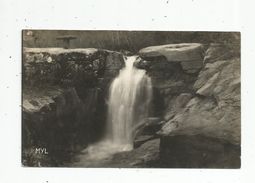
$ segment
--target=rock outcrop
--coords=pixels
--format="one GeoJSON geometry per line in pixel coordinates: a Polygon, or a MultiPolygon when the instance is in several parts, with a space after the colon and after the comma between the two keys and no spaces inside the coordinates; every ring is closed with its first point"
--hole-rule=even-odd
{"type": "Polygon", "coordinates": [[[44,88],[36,89],[23,88],[23,121],[22,126],[23,130],[22,134],[23,146],[23,151],[28,154],[23,154],[23,165],[43,166],[47,165],[45,159],[41,161],[34,161],[28,156],[32,155],[36,155],[35,148],[46,148],[50,155],[45,157],[47,161],[50,157],[51,166],[57,166],[61,160],[68,157],[69,153],[85,146],[91,139],[90,133],[91,129],[91,120],[93,120],[95,115],[97,96],[97,91],[93,90],[86,95],[82,102],[81,99],[74,88],[63,89],[58,87],[48,87],[44,88]]]}
{"type": "Polygon", "coordinates": [[[240,57],[240,44],[235,43],[228,45],[221,44],[215,43],[211,43],[209,47],[206,51],[204,59],[204,64],[208,63],[212,63],[219,60],[226,60],[230,59],[234,57],[240,57]]]}
{"type": "Polygon", "coordinates": [[[174,117],[167,122],[163,127],[161,131],[162,135],[193,135],[202,134],[205,136],[212,137],[224,140],[230,143],[240,145],[240,59],[231,59],[233,60],[219,61],[212,64],[207,64],[204,69],[199,75],[197,80],[194,85],[195,90],[197,95],[190,99],[184,107],[176,112],[174,117]]]}
{"type": "MultiPolygon", "coordinates": [[[[140,68],[145,69],[150,77],[151,77],[154,90],[153,105],[154,103],[154,115],[159,116],[157,115],[163,116],[164,120],[168,120],[170,114],[164,115],[165,111],[174,110],[172,109],[176,107],[175,100],[181,93],[185,93],[188,95],[193,95],[194,91],[193,86],[196,80],[198,75],[198,71],[202,69],[203,63],[203,47],[201,44],[193,43],[187,44],[174,44],[157,46],[153,46],[145,48],[139,51],[140,59],[135,63],[136,67],[140,68]],[[187,70],[186,64],[192,66],[187,70]],[[199,61],[199,67],[196,67],[196,65],[199,61]]],[[[178,99],[180,103],[180,96],[178,99]]]]}
{"type": "MultiPolygon", "coordinates": [[[[193,86],[193,94],[181,94],[177,97],[172,99],[168,109],[165,113],[165,118],[166,122],[158,133],[161,137],[161,157],[167,161],[170,166],[174,167],[227,168],[236,168],[240,167],[240,131],[241,126],[240,121],[240,58],[227,56],[228,59],[221,60],[216,58],[226,58],[223,56],[213,55],[211,50],[216,48],[209,48],[206,53],[205,60],[205,65],[199,74],[193,86]]],[[[220,53],[216,51],[215,53],[220,53]]]]}
{"type": "Polygon", "coordinates": [[[122,68],[124,65],[124,61],[122,53],[105,50],[102,50],[93,48],[79,49],[48,48],[24,48],[23,61],[24,66],[23,69],[23,81],[25,85],[30,86],[37,86],[48,84],[52,85],[56,85],[79,86],[81,83],[89,87],[95,86],[100,79],[106,75],[109,79],[115,77],[121,67],[122,68]]]}
{"type": "Polygon", "coordinates": [[[155,88],[154,95],[156,108],[161,111],[156,113],[165,121],[157,134],[161,137],[160,154],[160,167],[166,167],[185,168],[189,167],[206,168],[236,168],[240,167],[240,129],[241,127],[240,120],[240,52],[235,45],[210,44],[207,50],[204,52],[205,46],[195,43],[189,44],[177,44],[154,46],[148,47],[138,51],[141,58],[135,65],[139,68],[146,69],[152,79],[153,87],[155,88]]]}
{"type": "Polygon", "coordinates": [[[151,58],[163,57],[169,62],[180,62],[181,65],[183,70],[188,73],[195,73],[199,71],[202,67],[203,66],[203,62],[204,50],[202,44],[196,43],[183,43],[181,44],[172,44],[156,46],[153,46],[141,49],[139,52],[140,57],[144,58],[146,60],[153,59],[151,58]]]}
{"type": "Polygon", "coordinates": [[[100,50],[92,48],[86,49],[39,48],[24,48],[23,57],[23,100],[22,109],[23,107],[22,127],[23,164],[33,166],[59,166],[59,162],[61,162],[68,157],[68,154],[80,148],[84,148],[88,143],[98,139],[104,127],[105,119],[107,88],[111,81],[118,73],[125,63],[123,57],[122,53],[105,50],[100,50]],[[41,158],[33,158],[35,147],[44,147],[52,155],[41,159],[41,162],[35,161],[41,158]],[[48,162],[47,158],[52,158],[48,162]],[[50,161],[50,165],[46,164],[50,161]]]}

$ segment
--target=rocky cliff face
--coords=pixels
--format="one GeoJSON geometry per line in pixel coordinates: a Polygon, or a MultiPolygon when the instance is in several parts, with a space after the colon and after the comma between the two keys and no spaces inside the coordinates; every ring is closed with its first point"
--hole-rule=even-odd
{"type": "Polygon", "coordinates": [[[162,62],[167,65],[173,64],[170,68],[175,68],[173,71],[164,66],[165,70],[158,70],[150,66],[146,68],[155,82],[154,86],[158,88],[161,96],[165,100],[162,114],[164,118],[165,122],[161,129],[158,133],[161,138],[160,153],[160,159],[166,167],[186,167],[235,168],[240,167],[240,59],[235,51],[214,43],[204,52],[202,45],[196,44],[180,44],[178,45],[168,45],[149,47],[141,50],[140,54],[143,59],[150,60],[149,64],[144,61],[140,61],[145,65],[156,64],[162,62]],[[169,78],[159,79],[154,73],[158,71],[165,75],[169,74],[169,78]],[[160,56],[162,61],[158,60],[160,56]],[[161,87],[165,85],[165,82],[167,87],[161,87]],[[177,72],[175,77],[175,70],[177,72]]]}
{"type": "Polygon", "coordinates": [[[167,121],[167,120],[173,116],[175,112],[179,110],[180,107],[186,104],[185,102],[191,98],[195,93],[193,86],[203,65],[203,59],[204,49],[202,45],[195,43],[189,44],[181,44],[154,46],[142,49],[139,52],[141,59],[137,61],[136,66],[140,68],[146,69],[149,76],[151,77],[154,90],[154,107],[155,115],[161,116],[163,120],[167,121]]]}
{"type": "Polygon", "coordinates": [[[105,99],[107,95],[107,88],[111,81],[123,66],[124,62],[122,53],[105,50],[89,49],[75,49],[49,48],[45,49],[29,48],[24,48],[23,63],[23,121],[22,125],[23,155],[23,165],[40,166],[44,166],[51,162],[50,166],[58,165],[64,159],[69,159],[66,155],[80,148],[84,148],[88,143],[97,139],[102,132],[105,122],[104,120],[106,108],[105,99]],[[35,148],[46,148],[51,155],[49,160],[44,160],[50,157],[34,157],[35,148]]]}

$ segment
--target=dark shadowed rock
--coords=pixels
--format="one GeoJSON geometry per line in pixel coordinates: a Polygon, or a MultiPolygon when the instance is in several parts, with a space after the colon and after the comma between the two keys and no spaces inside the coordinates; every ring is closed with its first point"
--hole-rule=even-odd
{"type": "MultiPolygon", "coordinates": [[[[75,88],[61,89],[60,87],[53,87],[37,88],[23,88],[23,103],[22,107],[23,111],[22,120],[22,145],[25,152],[34,146],[39,147],[44,146],[50,154],[46,159],[51,158],[51,164],[45,164],[45,161],[41,160],[40,161],[41,166],[58,166],[59,163],[68,159],[69,152],[76,150],[87,145],[88,141],[91,139],[90,134],[93,119],[95,112],[97,100],[96,89],[87,93],[82,100],[78,95],[75,88]]],[[[32,160],[25,154],[23,154],[23,165],[28,166],[38,166],[36,162],[31,162],[32,160]]]]}
{"type": "MultiPolygon", "coordinates": [[[[45,165],[42,158],[40,164],[44,166],[57,166],[64,161],[62,155],[66,158],[68,153],[85,146],[90,142],[100,137],[102,129],[104,128],[106,107],[105,100],[107,96],[108,85],[124,65],[123,55],[121,53],[107,50],[99,50],[94,48],[74,49],[52,48],[24,48],[23,57],[23,101],[22,105],[23,113],[22,127],[23,145],[24,152],[29,152],[33,146],[40,147],[46,147],[51,154],[48,158],[52,158],[51,164],[45,165]]],[[[37,162],[31,161],[30,154],[23,154],[23,165],[38,166],[37,162]]]]}
{"type": "Polygon", "coordinates": [[[161,137],[160,142],[160,159],[158,163],[160,167],[164,168],[240,168],[241,162],[240,157],[241,153],[240,146],[231,144],[232,143],[223,142],[213,138],[210,138],[199,135],[195,135],[191,136],[179,135],[181,136],[174,136],[170,138],[168,137],[161,137]]]}
{"type": "Polygon", "coordinates": [[[156,57],[150,60],[145,60],[141,58],[138,58],[135,64],[136,67],[146,70],[148,75],[151,77],[152,83],[154,90],[153,95],[154,93],[153,102],[154,106],[154,110],[159,116],[165,110],[172,107],[174,102],[173,100],[182,93],[194,93],[193,85],[197,78],[197,73],[193,74],[189,74],[184,71],[181,66],[179,62],[167,62],[164,58],[160,57],[156,57]]]}

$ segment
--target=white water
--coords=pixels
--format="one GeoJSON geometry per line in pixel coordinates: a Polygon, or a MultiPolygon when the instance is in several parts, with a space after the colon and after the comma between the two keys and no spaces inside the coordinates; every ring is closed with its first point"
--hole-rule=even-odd
{"type": "Polygon", "coordinates": [[[125,59],[125,67],[121,70],[119,74],[113,81],[110,87],[109,92],[108,110],[107,119],[107,127],[105,137],[102,141],[92,145],[85,149],[83,153],[87,154],[87,156],[82,156],[81,163],[85,164],[89,166],[96,166],[96,163],[105,161],[111,155],[118,152],[124,151],[128,151],[133,149],[133,143],[138,127],[145,123],[147,119],[149,107],[152,96],[152,89],[151,80],[146,74],[146,70],[136,69],[133,65],[137,58],[137,56],[132,56],[125,59]]]}
{"type": "Polygon", "coordinates": [[[130,150],[133,148],[133,144],[134,138],[136,131],[135,127],[140,123],[146,120],[148,113],[149,106],[151,99],[152,95],[152,91],[151,80],[146,74],[145,70],[138,69],[135,67],[133,65],[137,58],[136,56],[126,57],[125,63],[125,67],[120,71],[119,76],[115,78],[110,87],[110,91],[108,107],[107,132],[106,137],[114,144],[118,146],[123,150],[130,150]]]}

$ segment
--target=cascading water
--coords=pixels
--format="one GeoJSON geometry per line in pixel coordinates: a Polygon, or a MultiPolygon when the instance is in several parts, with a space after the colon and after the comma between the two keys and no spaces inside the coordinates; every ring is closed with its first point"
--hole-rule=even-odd
{"type": "Polygon", "coordinates": [[[124,150],[129,150],[133,148],[133,142],[136,131],[136,127],[147,119],[149,106],[151,100],[152,94],[152,89],[151,80],[146,74],[145,70],[138,69],[133,65],[138,56],[133,56],[125,58],[125,67],[120,71],[119,76],[115,78],[110,87],[110,92],[108,106],[107,133],[106,137],[112,141],[112,143],[118,146],[124,150]]]}
{"type": "Polygon", "coordinates": [[[147,119],[148,115],[150,102],[152,97],[152,89],[151,80],[146,74],[145,70],[138,69],[133,65],[138,56],[132,56],[125,59],[125,67],[121,70],[119,74],[113,81],[110,87],[109,92],[108,108],[107,121],[107,127],[105,137],[103,140],[86,148],[83,153],[87,154],[87,156],[82,156],[79,163],[83,165],[94,167],[101,166],[104,162],[109,160],[108,157],[117,152],[132,150],[134,138],[137,132],[137,129],[145,123],[147,119]]]}

